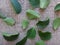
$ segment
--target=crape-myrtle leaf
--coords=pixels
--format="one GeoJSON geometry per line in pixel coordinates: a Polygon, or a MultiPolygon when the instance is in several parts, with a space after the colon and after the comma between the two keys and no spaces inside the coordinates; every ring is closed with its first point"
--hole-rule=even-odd
{"type": "Polygon", "coordinates": [[[18,14],[20,13],[22,9],[21,4],[17,1],[19,0],[10,0],[11,3],[17,15],[18,14]]]}
{"type": "Polygon", "coordinates": [[[12,18],[8,17],[4,19],[3,19],[5,23],[11,26],[13,26],[15,24],[15,20],[12,18]]]}
{"type": "Polygon", "coordinates": [[[33,28],[30,28],[27,32],[27,37],[31,39],[35,38],[36,36],[36,32],[35,28],[31,27],[33,28]]]}
{"type": "Polygon", "coordinates": [[[46,9],[48,6],[50,2],[50,0],[40,0],[40,8],[42,9],[46,9]]]}
{"type": "Polygon", "coordinates": [[[46,45],[44,41],[42,40],[40,40],[36,42],[36,45],[46,45]]]}
{"type": "Polygon", "coordinates": [[[49,18],[48,20],[42,21],[38,21],[38,23],[36,24],[39,29],[44,29],[46,26],[47,28],[47,26],[49,23],[49,18]]]}
{"type": "Polygon", "coordinates": [[[53,24],[53,28],[56,30],[60,25],[60,18],[56,18],[55,20],[54,18],[53,24]]]}
{"type": "Polygon", "coordinates": [[[35,12],[34,10],[28,9],[26,12],[28,19],[33,19],[40,18],[40,17],[39,13],[35,12]]]}
{"type": "Polygon", "coordinates": [[[11,32],[13,33],[3,32],[2,34],[5,40],[9,41],[13,41],[17,39],[19,35],[19,33],[17,32],[13,32],[15,33],[11,32]]]}
{"type": "Polygon", "coordinates": [[[40,0],[29,0],[29,3],[33,6],[31,7],[35,8],[39,7],[40,3],[40,0]]]}
{"type": "Polygon", "coordinates": [[[45,40],[43,41],[47,40],[50,40],[52,35],[51,36],[51,32],[46,32],[38,31],[39,37],[40,35],[41,40],[45,40]]]}
{"type": "Polygon", "coordinates": [[[0,17],[1,19],[5,19],[7,17],[3,15],[1,11],[0,13],[0,17]]]}
{"type": "Polygon", "coordinates": [[[27,40],[27,36],[25,37],[20,41],[17,43],[15,44],[18,45],[25,45],[25,44],[27,40]]]}
{"type": "Polygon", "coordinates": [[[25,29],[28,27],[29,23],[29,21],[27,20],[23,20],[22,23],[22,28],[25,29]]]}
{"type": "Polygon", "coordinates": [[[54,9],[54,11],[60,11],[60,3],[56,5],[54,9]]]}

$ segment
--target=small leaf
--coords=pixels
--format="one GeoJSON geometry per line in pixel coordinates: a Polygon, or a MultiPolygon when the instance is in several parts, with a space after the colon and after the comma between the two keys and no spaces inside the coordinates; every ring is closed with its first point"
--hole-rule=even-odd
{"type": "Polygon", "coordinates": [[[28,27],[29,23],[27,20],[23,20],[22,23],[22,28],[25,29],[28,27]]]}
{"type": "Polygon", "coordinates": [[[36,8],[39,7],[40,3],[40,0],[29,0],[29,1],[32,6],[32,7],[36,8]]]}
{"type": "Polygon", "coordinates": [[[40,35],[41,40],[50,40],[51,38],[51,33],[50,32],[46,32],[38,31],[39,37],[40,35]]]}
{"type": "Polygon", "coordinates": [[[36,36],[36,30],[34,28],[30,28],[27,32],[27,37],[31,39],[35,38],[36,36]]]}
{"type": "Polygon", "coordinates": [[[54,18],[53,24],[53,28],[56,30],[60,25],[60,18],[56,18],[55,20],[54,18]]]}
{"type": "Polygon", "coordinates": [[[7,17],[5,16],[4,16],[0,11],[0,18],[5,19],[7,17]]]}
{"type": "Polygon", "coordinates": [[[46,26],[47,28],[47,26],[49,23],[49,19],[45,21],[38,21],[38,23],[36,24],[39,29],[44,29],[46,26]]]}
{"type": "Polygon", "coordinates": [[[42,40],[38,41],[37,40],[36,45],[46,45],[44,41],[42,40]]]}
{"type": "Polygon", "coordinates": [[[25,44],[27,40],[27,36],[25,37],[20,41],[17,43],[15,44],[18,45],[25,45],[25,44]]]}
{"type": "Polygon", "coordinates": [[[13,41],[17,39],[19,35],[19,33],[17,32],[13,33],[12,31],[12,33],[4,32],[2,34],[5,40],[9,41],[13,41]]]}
{"type": "Polygon", "coordinates": [[[57,4],[54,9],[55,11],[59,11],[60,9],[60,4],[57,4]]]}
{"type": "Polygon", "coordinates": [[[40,15],[36,12],[30,9],[28,9],[26,13],[28,18],[29,19],[33,19],[40,18],[40,15]]]}
{"type": "Polygon", "coordinates": [[[50,2],[50,0],[40,0],[40,8],[42,9],[46,9],[48,6],[50,2]]]}
{"type": "Polygon", "coordinates": [[[21,4],[17,1],[19,0],[10,0],[11,3],[17,15],[18,14],[20,13],[22,9],[21,4]]]}
{"type": "Polygon", "coordinates": [[[5,17],[4,22],[7,22],[5,23],[11,26],[13,26],[15,24],[15,20],[12,18],[6,18],[5,17]]]}

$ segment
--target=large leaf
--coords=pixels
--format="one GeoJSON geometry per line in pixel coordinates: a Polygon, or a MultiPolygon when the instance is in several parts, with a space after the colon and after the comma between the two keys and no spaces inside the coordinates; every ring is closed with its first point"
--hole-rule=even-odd
{"type": "Polygon", "coordinates": [[[20,13],[22,9],[21,4],[17,1],[19,0],[10,0],[11,3],[16,13],[19,14],[20,13]]]}
{"type": "Polygon", "coordinates": [[[48,6],[50,2],[50,0],[40,0],[40,8],[42,9],[46,9],[48,6]]]}
{"type": "Polygon", "coordinates": [[[59,11],[60,9],[60,4],[57,4],[54,9],[55,11],[59,11]]]}
{"type": "Polygon", "coordinates": [[[40,0],[29,0],[29,1],[32,6],[32,7],[36,8],[39,7],[40,3],[40,0]]]}
{"type": "Polygon", "coordinates": [[[36,36],[36,32],[35,28],[30,28],[27,32],[27,37],[31,39],[35,38],[36,36]]]}
{"type": "Polygon", "coordinates": [[[26,13],[28,18],[29,19],[33,19],[40,18],[40,17],[39,13],[36,12],[30,9],[28,9],[26,13]]]}
{"type": "Polygon", "coordinates": [[[51,33],[50,32],[46,32],[38,31],[39,37],[40,35],[41,40],[50,40],[51,38],[51,33]]]}
{"type": "Polygon", "coordinates": [[[4,22],[7,22],[5,23],[11,26],[13,26],[15,24],[15,20],[12,18],[8,18],[8,17],[4,19],[4,22]]]}
{"type": "Polygon", "coordinates": [[[47,26],[49,23],[49,18],[48,20],[42,21],[38,21],[38,23],[36,24],[39,29],[44,29],[46,26],[47,28],[47,26]]]}
{"type": "Polygon", "coordinates": [[[25,29],[28,27],[29,23],[27,20],[23,20],[22,23],[22,28],[25,29]]]}
{"type": "Polygon", "coordinates": [[[13,41],[17,39],[19,35],[19,33],[17,32],[13,32],[9,33],[7,32],[3,32],[2,34],[5,40],[9,41],[13,41]]]}
{"type": "Polygon", "coordinates": [[[25,37],[20,41],[17,43],[15,44],[18,45],[25,45],[25,44],[27,40],[27,36],[25,37]]]}
{"type": "Polygon", "coordinates": [[[53,28],[56,30],[60,25],[60,18],[56,18],[55,20],[54,18],[53,24],[53,28]]]}
{"type": "Polygon", "coordinates": [[[37,40],[36,45],[46,45],[44,41],[42,40],[38,41],[37,40]]]}

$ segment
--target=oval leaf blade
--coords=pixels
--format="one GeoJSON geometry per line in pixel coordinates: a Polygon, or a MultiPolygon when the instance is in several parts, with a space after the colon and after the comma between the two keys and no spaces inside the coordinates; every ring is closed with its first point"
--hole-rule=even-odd
{"type": "Polygon", "coordinates": [[[27,37],[31,39],[35,38],[36,34],[36,30],[34,28],[30,28],[27,32],[27,37]]]}
{"type": "Polygon", "coordinates": [[[29,0],[29,1],[32,6],[32,7],[36,8],[39,7],[40,3],[40,0],[29,0]]]}
{"type": "Polygon", "coordinates": [[[18,45],[25,45],[25,44],[27,40],[27,36],[25,37],[20,41],[17,43],[15,44],[18,45]]]}
{"type": "Polygon", "coordinates": [[[39,37],[40,35],[41,40],[45,40],[43,41],[47,40],[50,40],[51,38],[51,33],[50,32],[46,32],[38,31],[39,37]]]}
{"type": "Polygon", "coordinates": [[[23,20],[22,23],[22,28],[25,29],[27,28],[29,24],[28,20],[23,20]]]}
{"type": "Polygon", "coordinates": [[[48,6],[50,2],[50,0],[40,0],[40,8],[42,9],[46,9],[48,6]]]}
{"type": "Polygon", "coordinates": [[[11,3],[17,15],[18,14],[20,13],[22,9],[21,4],[17,1],[19,0],[10,0],[11,3]]]}
{"type": "Polygon", "coordinates": [[[44,29],[46,26],[47,28],[47,26],[49,23],[49,19],[45,21],[38,21],[38,23],[36,24],[39,30],[40,29],[44,29]]]}
{"type": "Polygon", "coordinates": [[[60,18],[56,18],[53,22],[53,28],[56,30],[60,25],[60,18]]]}
{"type": "Polygon", "coordinates": [[[30,18],[32,20],[33,19],[40,18],[40,17],[39,13],[36,12],[30,9],[28,9],[26,13],[29,20],[30,18]]]}
{"type": "Polygon", "coordinates": [[[36,45],[46,45],[44,41],[42,40],[38,41],[37,40],[36,45]]]}
{"type": "Polygon", "coordinates": [[[60,4],[57,4],[54,9],[55,11],[59,11],[60,9],[60,4]]]}

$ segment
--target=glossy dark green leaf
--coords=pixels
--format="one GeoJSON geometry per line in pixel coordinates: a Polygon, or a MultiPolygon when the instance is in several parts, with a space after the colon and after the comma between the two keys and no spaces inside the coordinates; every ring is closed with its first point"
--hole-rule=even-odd
{"type": "Polygon", "coordinates": [[[5,40],[9,41],[13,41],[17,39],[19,35],[19,33],[15,32],[16,33],[11,32],[13,33],[3,32],[2,34],[5,40]]]}
{"type": "Polygon", "coordinates": [[[35,28],[30,28],[27,32],[27,37],[31,39],[35,38],[36,36],[36,32],[35,28]]]}
{"type": "Polygon", "coordinates": [[[25,45],[25,44],[27,40],[27,36],[25,37],[20,41],[17,43],[15,44],[18,45],[25,45]]]}
{"type": "Polygon", "coordinates": [[[60,18],[56,18],[55,20],[54,18],[53,24],[53,28],[56,30],[60,25],[60,18]]]}
{"type": "Polygon", "coordinates": [[[54,9],[55,11],[59,11],[60,9],[60,4],[57,4],[54,9]]]}
{"type": "Polygon", "coordinates": [[[12,18],[8,18],[8,17],[4,19],[4,22],[9,25],[12,26],[15,24],[15,20],[12,18]]]}
{"type": "Polygon", "coordinates": [[[48,20],[42,21],[38,21],[38,23],[36,24],[39,29],[44,29],[46,26],[47,28],[47,26],[49,23],[49,18],[48,20]]]}
{"type": "Polygon", "coordinates": [[[47,40],[50,40],[51,38],[51,33],[50,32],[46,32],[38,31],[39,37],[40,35],[41,40],[45,40],[43,41],[47,40]]]}
{"type": "Polygon", "coordinates": [[[32,6],[32,7],[36,8],[39,7],[40,3],[40,0],[29,0],[29,1],[32,6]]]}
{"type": "Polygon", "coordinates": [[[50,2],[50,0],[40,0],[40,8],[42,9],[46,9],[48,6],[50,2]]]}
{"type": "Polygon", "coordinates": [[[29,19],[33,19],[40,18],[40,17],[39,13],[36,12],[30,9],[28,9],[26,13],[28,18],[29,19]]]}
{"type": "Polygon", "coordinates": [[[37,40],[36,45],[46,45],[44,41],[42,40],[38,41],[37,40]]]}
{"type": "Polygon", "coordinates": [[[16,13],[19,14],[20,13],[22,9],[21,4],[17,1],[19,0],[10,0],[11,3],[16,13]]]}
{"type": "Polygon", "coordinates": [[[23,20],[22,23],[22,28],[25,29],[28,27],[29,23],[29,21],[27,20],[23,20]]]}

